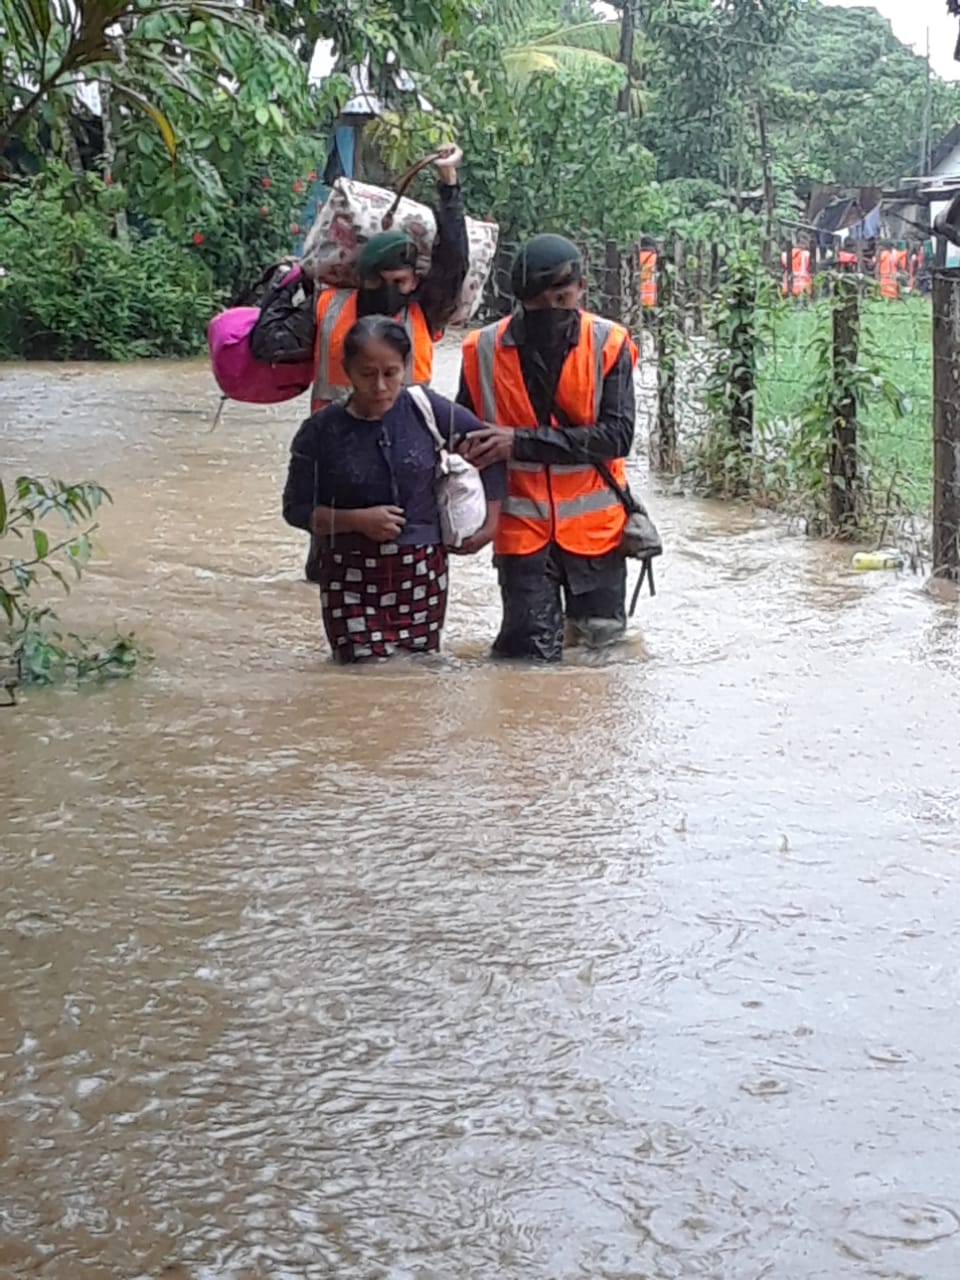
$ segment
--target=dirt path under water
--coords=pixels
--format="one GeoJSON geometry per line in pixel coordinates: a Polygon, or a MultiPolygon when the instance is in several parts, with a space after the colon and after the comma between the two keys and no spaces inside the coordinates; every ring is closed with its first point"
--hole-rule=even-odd
{"type": "Polygon", "coordinates": [[[498,616],[490,565],[457,563],[444,660],[343,673],[326,661],[313,590],[297,580],[304,548],[277,514],[286,451],[301,408],[230,409],[210,435],[216,397],[201,365],[152,366],[5,368],[0,375],[1,468],[100,478],[116,495],[101,532],[109,553],[68,607],[71,621],[134,626],[157,653],[155,665],[131,683],[92,694],[38,693],[0,717],[0,1276],[90,1280],[315,1280],[743,1280],[952,1279],[960,1274],[958,947],[960,648],[955,607],[930,600],[915,579],[851,574],[848,553],[788,537],[779,525],[727,507],[653,499],[668,546],[655,601],[644,600],[628,650],[617,661],[537,671],[491,665],[484,656],[498,616]]]}

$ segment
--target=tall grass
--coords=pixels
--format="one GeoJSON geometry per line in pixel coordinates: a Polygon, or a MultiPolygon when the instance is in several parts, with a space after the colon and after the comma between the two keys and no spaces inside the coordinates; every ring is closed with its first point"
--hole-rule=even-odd
{"type": "MultiPolygon", "coordinates": [[[[882,489],[893,483],[899,496],[910,511],[920,513],[929,509],[932,477],[932,315],[930,298],[917,295],[894,300],[867,298],[862,310],[861,364],[894,383],[904,392],[904,416],[899,417],[893,407],[879,397],[865,406],[860,418],[861,457],[874,469],[874,485],[882,489]]],[[[757,420],[762,427],[788,429],[797,418],[813,380],[814,344],[818,336],[829,332],[830,318],[826,304],[807,305],[793,303],[772,317],[768,345],[760,364],[757,394],[757,420]]]]}

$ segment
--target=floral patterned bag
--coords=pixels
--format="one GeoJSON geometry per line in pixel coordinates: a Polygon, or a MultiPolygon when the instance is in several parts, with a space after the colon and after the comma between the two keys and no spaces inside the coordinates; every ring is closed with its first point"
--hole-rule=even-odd
{"type": "MultiPolygon", "coordinates": [[[[435,216],[430,208],[404,197],[402,193],[409,180],[400,184],[401,194],[345,178],[338,179],[305,240],[301,263],[306,274],[322,284],[338,288],[356,288],[359,283],[355,266],[361,249],[371,237],[392,226],[406,231],[418,249],[418,274],[427,275],[437,231],[435,216]]],[[[493,265],[499,234],[497,224],[468,219],[466,221],[470,251],[469,268],[462,290],[460,303],[449,323],[466,324],[476,314],[493,265]]]]}

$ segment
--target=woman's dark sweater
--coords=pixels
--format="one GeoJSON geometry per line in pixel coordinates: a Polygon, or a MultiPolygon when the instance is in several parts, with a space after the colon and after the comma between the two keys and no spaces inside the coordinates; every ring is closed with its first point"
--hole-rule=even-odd
{"type": "MultiPolygon", "coordinates": [[[[283,517],[290,525],[309,531],[311,513],[317,505],[342,510],[394,504],[405,512],[405,526],[395,541],[401,545],[425,545],[441,543],[439,517],[435,495],[436,445],[410,396],[403,390],[393,408],[379,422],[356,419],[341,405],[328,406],[304,422],[293,441],[283,501],[283,517]]],[[[482,429],[484,424],[471,412],[428,390],[440,434],[449,439],[482,429]]],[[[488,501],[502,500],[506,491],[506,467],[499,463],[481,472],[488,501]]],[[[333,541],[338,548],[370,546],[368,540],[357,534],[338,534],[333,541]]]]}

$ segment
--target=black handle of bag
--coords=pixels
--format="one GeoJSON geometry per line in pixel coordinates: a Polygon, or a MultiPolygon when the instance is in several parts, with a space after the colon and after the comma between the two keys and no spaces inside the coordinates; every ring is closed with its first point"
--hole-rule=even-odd
{"type": "Polygon", "coordinates": [[[648,516],[648,513],[641,503],[627,490],[620,486],[605,462],[595,460],[594,465],[601,477],[618,498],[628,514],[637,514],[648,516]]]}
{"type": "Polygon", "coordinates": [[[400,177],[396,184],[396,194],[393,202],[382,219],[382,230],[388,230],[392,227],[395,215],[402,199],[416,177],[425,169],[431,165],[443,160],[447,154],[446,150],[440,150],[422,158],[400,177]]]}
{"type": "Polygon", "coordinates": [[[649,593],[652,598],[656,593],[654,577],[653,557],[648,557],[640,561],[641,568],[636,582],[631,601],[628,614],[630,618],[634,616],[638,603],[641,590],[645,579],[649,584],[649,593]]]}

